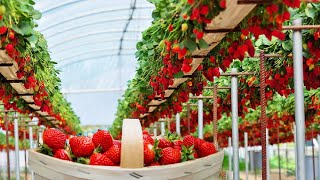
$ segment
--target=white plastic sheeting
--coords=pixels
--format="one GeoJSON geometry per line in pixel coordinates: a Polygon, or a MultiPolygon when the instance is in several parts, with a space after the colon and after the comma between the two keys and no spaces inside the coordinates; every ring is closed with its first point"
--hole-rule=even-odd
{"type": "Polygon", "coordinates": [[[35,8],[42,13],[42,17],[38,22],[39,25],[38,30],[43,33],[48,42],[49,49],[52,59],[59,63],[55,66],[61,71],[60,76],[62,83],[62,92],[65,92],[65,96],[72,106],[76,113],[80,117],[82,125],[107,125],[112,123],[115,114],[118,101],[127,85],[127,81],[133,78],[136,67],[135,48],[136,44],[141,38],[141,32],[151,25],[151,16],[154,6],[145,0],[63,0],[36,0],[35,8]]]}

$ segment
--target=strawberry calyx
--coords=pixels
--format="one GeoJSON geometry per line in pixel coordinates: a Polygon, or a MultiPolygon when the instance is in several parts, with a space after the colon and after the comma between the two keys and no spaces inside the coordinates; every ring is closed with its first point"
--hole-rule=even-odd
{"type": "Polygon", "coordinates": [[[37,145],[40,147],[40,153],[45,154],[51,156],[53,156],[53,151],[49,146],[44,143],[42,144],[37,145]]]}
{"type": "Polygon", "coordinates": [[[85,164],[89,164],[90,162],[90,158],[82,157],[78,158],[77,158],[76,162],[78,163],[85,164]]]}
{"type": "Polygon", "coordinates": [[[158,162],[161,156],[161,153],[162,149],[158,148],[159,142],[158,138],[157,140],[156,138],[154,142],[153,150],[155,154],[155,162],[158,162]]]}
{"type": "Polygon", "coordinates": [[[191,147],[182,146],[181,154],[182,162],[188,161],[189,160],[193,160],[195,159],[194,155],[195,151],[193,144],[191,147]]]}

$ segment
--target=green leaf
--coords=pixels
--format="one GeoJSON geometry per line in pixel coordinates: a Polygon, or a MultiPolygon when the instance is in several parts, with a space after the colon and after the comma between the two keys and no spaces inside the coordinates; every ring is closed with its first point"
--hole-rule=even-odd
{"type": "Polygon", "coordinates": [[[293,46],[292,47],[292,42],[289,40],[284,41],[282,42],[282,46],[285,51],[291,51],[293,46]]]}
{"type": "Polygon", "coordinates": [[[41,12],[37,10],[34,10],[33,13],[32,17],[36,20],[39,20],[42,16],[41,12]]]}
{"type": "Polygon", "coordinates": [[[205,49],[209,47],[209,45],[202,39],[199,40],[199,45],[200,49],[205,49]]]}
{"type": "Polygon", "coordinates": [[[28,22],[22,22],[19,27],[21,30],[23,34],[24,35],[28,35],[32,34],[33,30],[33,28],[32,28],[30,23],[28,22]]]}
{"type": "Polygon", "coordinates": [[[182,78],[184,75],[185,74],[181,71],[177,72],[179,73],[174,74],[174,78],[182,78]]]}
{"type": "Polygon", "coordinates": [[[15,24],[12,24],[12,28],[15,32],[19,34],[24,35],[23,31],[15,24]]]}
{"type": "Polygon", "coordinates": [[[308,17],[313,18],[315,17],[315,9],[313,8],[309,8],[309,7],[305,9],[305,12],[308,17]]]}
{"type": "Polygon", "coordinates": [[[197,46],[195,41],[194,41],[189,38],[188,38],[184,41],[183,42],[184,47],[185,47],[191,52],[195,50],[196,50],[197,46]]]}
{"type": "Polygon", "coordinates": [[[33,35],[29,37],[27,37],[27,39],[33,49],[34,47],[35,49],[36,45],[37,41],[38,43],[38,37],[34,35],[33,35]]]}

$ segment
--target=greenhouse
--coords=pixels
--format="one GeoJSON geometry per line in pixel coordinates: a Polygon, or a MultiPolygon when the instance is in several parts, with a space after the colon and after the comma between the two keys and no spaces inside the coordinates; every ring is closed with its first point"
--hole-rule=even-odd
{"type": "Polygon", "coordinates": [[[258,180],[320,180],[320,0],[121,0],[117,1],[95,0],[1,0],[0,8],[0,180],[101,180],[109,179],[120,180],[258,180]]]}

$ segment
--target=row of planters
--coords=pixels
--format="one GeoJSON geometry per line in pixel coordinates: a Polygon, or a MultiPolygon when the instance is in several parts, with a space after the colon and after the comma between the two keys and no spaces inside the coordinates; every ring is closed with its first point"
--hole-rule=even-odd
{"type": "MultiPolygon", "coordinates": [[[[273,144],[278,142],[278,127],[279,129],[279,136],[280,142],[289,142],[293,141],[294,111],[294,95],[282,96],[279,94],[275,94],[272,100],[268,100],[267,113],[267,128],[269,129],[270,143],[273,144]]],[[[241,144],[243,144],[243,136],[244,132],[248,132],[250,145],[255,145],[260,143],[260,105],[255,108],[246,107],[248,103],[246,97],[243,97],[240,102],[239,107],[239,132],[241,144]]],[[[217,97],[217,115],[219,120],[218,123],[220,147],[225,147],[228,143],[228,137],[231,137],[231,98],[230,90],[219,90],[217,97]]],[[[320,105],[319,101],[320,95],[320,89],[314,89],[312,90],[305,90],[305,97],[306,131],[306,138],[309,139],[316,136],[320,129],[319,125],[320,113],[319,109],[320,105]]],[[[192,126],[190,127],[191,133],[195,133],[198,122],[198,117],[197,108],[191,105],[190,116],[187,117],[187,110],[185,105],[181,114],[181,131],[182,135],[188,135],[188,117],[190,121],[192,126]]],[[[209,125],[212,121],[213,114],[212,110],[213,104],[213,99],[204,99],[204,123],[209,125]]],[[[253,82],[252,79],[256,77],[254,76],[248,78],[249,81],[241,84],[246,86],[253,87],[249,90],[254,93],[254,97],[248,95],[251,106],[258,98],[259,88],[253,86],[258,83],[256,78],[253,82]]],[[[254,66],[259,66],[258,60],[254,61],[251,59],[246,59],[241,63],[235,61],[233,66],[246,71],[247,66],[250,62],[254,66]]],[[[226,77],[222,77],[216,80],[216,82],[219,86],[224,87],[230,86],[230,79],[226,77]]],[[[212,139],[212,125],[204,128],[204,136],[208,139],[206,140],[212,139]]],[[[203,90],[203,96],[213,96],[213,90],[203,90]]],[[[171,123],[171,131],[175,131],[175,123],[171,123]]],[[[189,102],[194,104],[197,100],[190,100],[189,102]]],[[[245,94],[245,90],[240,92],[240,94],[245,94]]],[[[259,105],[259,101],[254,103],[259,105]]],[[[213,85],[210,82],[209,85],[213,85]]]]}
{"type": "MultiPolygon", "coordinates": [[[[1,151],[5,150],[7,146],[6,143],[6,139],[5,134],[4,134],[0,132],[0,151],[1,151]]],[[[30,140],[24,140],[26,141],[20,140],[19,143],[19,149],[22,150],[29,149],[30,146],[29,141],[30,140]]],[[[14,139],[13,137],[9,137],[9,144],[8,146],[10,150],[14,150],[15,146],[14,139]]]]}
{"type": "MultiPolygon", "coordinates": [[[[40,111],[44,112],[59,121],[59,127],[69,134],[75,134],[80,132],[79,119],[75,114],[68,103],[60,92],[60,80],[58,76],[58,72],[54,67],[56,63],[50,57],[47,45],[47,42],[41,33],[35,30],[37,26],[36,20],[41,19],[41,13],[33,8],[34,2],[29,0],[5,0],[0,2],[0,40],[1,38],[0,48],[10,57],[12,61],[19,66],[15,75],[17,80],[23,80],[22,84],[25,89],[33,92],[32,98],[36,106],[40,108],[40,111]]],[[[2,101],[6,110],[14,110],[22,114],[28,115],[32,113],[40,119],[40,124],[51,126],[53,125],[49,123],[45,119],[34,113],[34,109],[30,108],[27,103],[23,100],[11,86],[9,83],[0,83],[0,101],[2,101]]],[[[4,82],[5,78],[0,75],[0,81],[4,82]]],[[[0,116],[4,116],[1,112],[0,116]]]]}
{"type": "MultiPolygon", "coordinates": [[[[282,56],[269,58],[265,61],[266,71],[266,97],[270,106],[274,104],[279,105],[278,99],[289,97],[291,104],[289,108],[293,107],[293,80],[292,39],[292,30],[282,30],[282,25],[291,25],[294,18],[301,17],[303,24],[320,24],[320,5],[316,3],[302,3],[296,1],[274,1],[270,4],[265,4],[257,7],[239,24],[241,31],[229,33],[216,47],[212,49],[193,75],[193,78],[180,85],[169,98],[154,111],[140,121],[145,128],[162,117],[170,117],[178,112],[185,110],[182,104],[188,102],[190,94],[196,95],[203,94],[203,86],[213,86],[213,75],[219,78],[216,83],[221,87],[229,84],[230,78],[220,77],[220,71],[228,72],[229,67],[237,67],[239,71],[246,71],[255,72],[255,76],[244,76],[239,79],[239,114],[242,118],[244,127],[248,124],[247,113],[253,125],[257,122],[258,116],[251,118],[250,113],[259,111],[260,100],[259,89],[253,86],[259,85],[259,59],[252,58],[262,50],[269,54],[278,54],[282,56]]],[[[136,76],[130,83],[124,95],[118,106],[117,117],[110,131],[116,136],[120,134],[121,130],[122,119],[130,117],[137,118],[148,112],[148,104],[157,95],[164,96],[164,92],[173,82],[173,78],[178,78],[191,69],[187,66],[193,61],[191,54],[197,48],[204,49],[208,46],[203,39],[204,25],[225,8],[224,1],[176,1],[170,4],[161,1],[155,3],[154,20],[152,26],[143,33],[143,40],[137,44],[137,54],[139,65],[136,76]]],[[[307,90],[305,96],[313,100],[306,99],[306,111],[311,113],[306,122],[308,127],[317,130],[317,124],[319,103],[316,96],[311,95],[320,85],[315,79],[319,79],[320,65],[319,61],[320,57],[319,43],[320,29],[303,30],[303,41],[304,83],[307,90]]],[[[220,133],[226,128],[222,120],[227,120],[230,113],[230,91],[219,92],[219,104],[218,111],[220,133]]],[[[281,120],[284,114],[288,113],[293,116],[292,109],[286,112],[279,108],[271,108],[269,114],[269,128],[276,124],[282,124],[281,120]]],[[[196,129],[195,118],[192,118],[191,128],[196,129]]],[[[291,122],[287,131],[293,127],[291,122]]],[[[208,108],[213,107],[209,104],[208,108]]]]}

